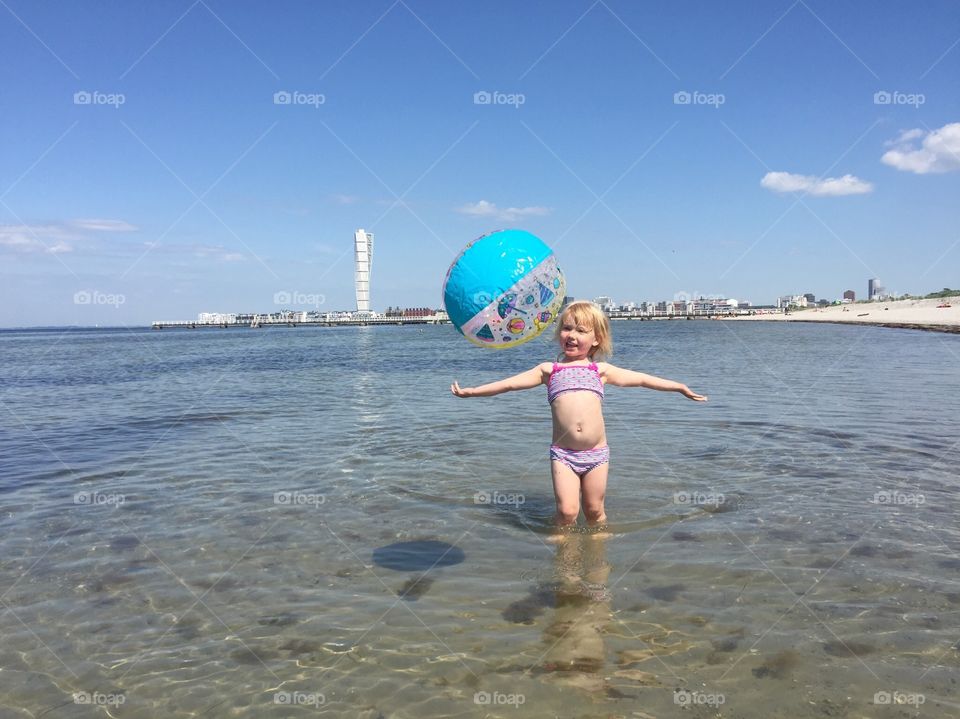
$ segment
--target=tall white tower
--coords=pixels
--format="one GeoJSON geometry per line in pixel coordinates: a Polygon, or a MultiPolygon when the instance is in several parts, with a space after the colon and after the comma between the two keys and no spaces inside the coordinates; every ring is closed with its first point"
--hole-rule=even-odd
{"type": "Polygon", "coordinates": [[[374,234],[365,232],[362,228],[356,231],[355,236],[355,287],[358,312],[370,312],[370,276],[372,265],[374,234]]]}

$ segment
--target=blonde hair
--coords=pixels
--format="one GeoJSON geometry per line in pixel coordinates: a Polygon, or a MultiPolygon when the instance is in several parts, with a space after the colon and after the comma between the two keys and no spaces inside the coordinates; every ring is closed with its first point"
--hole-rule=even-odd
{"type": "Polygon", "coordinates": [[[606,314],[595,303],[584,300],[579,300],[571,303],[564,308],[558,319],[555,332],[555,340],[559,342],[561,330],[566,320],[571,320],[572,324],[586,326],[593,329],[598,345],[589,351],[588,356],[592,361],[597,356],[608,359],[613,354],[613,345],[609,321],[606,314]]]}

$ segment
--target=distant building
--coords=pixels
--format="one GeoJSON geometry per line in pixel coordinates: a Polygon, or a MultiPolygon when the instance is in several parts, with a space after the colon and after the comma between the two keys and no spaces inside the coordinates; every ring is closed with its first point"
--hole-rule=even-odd
{"type": "Polygon", "coordinates": [[[816,303],[816,299],[814,294],[812,293],[805,293],[804,296],[806,298],[808,305],[811,305],[816,303]]]}
{"type": "Polygon", "coordinates": [[[365,232],[362,228],[355,231],[355,287],[357,307],[357,312],[370,313],[370,278],[372,267],[372,262],[374,234],[365,232]]]}
{"type": "Polygon", "coordinates": [[[606,312],[610,312],[614,310],[616,306],[612,298],[607,296],[599,296],[592,301],[599,306],[606,312]]]}
{"type": "Polygon", "coordinates": [[[403,310],[402,316],[409,318],[418,318],[432,316],[436,313],[434,309],[423,307],[416,308],[407,308],[403,310]]]}
{"type": "Polygon", "coordinates": [[[855,302],[855,292],[849,289],[844,291],[842,297],[843,299],[851,302],[855,302]]]}
{"type": "Polygon", "coordinates": [[[868,279],[868,293],[867,298],[870,300],[878,300],[886,297],[886,290],[880,283],[878,278],[868,279]]]}
{"type": "Polygon", "coordinates": [[[386,318],[396,319],[403,318],[417,318],[438,317],[441,315],[446,318],[445,312],[426,307],[407,308],[393,307],[392,306],[387,308],[384,314],[386,318]]]}
{"type": "Polygon", "coordinates": [[[235,313],[220,313],[216,312],[212,313],[206,312],[202,312],[198,314],[197,322],[203,324],[235,324],[238,320],[238,315],[235,313]]]}
{"type": "Polygon", "coordinates": [[[807,298],[803,295],[790,295],[778,297],[776,304],[777,308],[785,309],[791,307],[797,307],[804,308],[808,306],[807,298]]]}

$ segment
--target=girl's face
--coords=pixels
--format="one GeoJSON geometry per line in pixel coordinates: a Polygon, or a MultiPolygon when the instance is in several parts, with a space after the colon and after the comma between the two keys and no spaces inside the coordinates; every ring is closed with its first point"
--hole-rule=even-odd
{"type": "Polygon", "coordinates": [[[576,323],[573,318],[567,316],[561,318],[560,343],[564,356],[570,359],[583,359],[589,356],[590,352],[599,345],[593,326],[576,323]]]}

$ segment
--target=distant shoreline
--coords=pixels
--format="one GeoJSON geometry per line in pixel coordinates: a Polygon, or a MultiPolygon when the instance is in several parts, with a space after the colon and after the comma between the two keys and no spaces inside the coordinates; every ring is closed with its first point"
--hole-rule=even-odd
{"type": "MultiPolygon", "coordinates": [[[[734,322],[791,322],[863,325],[900,329],[924,330],[960,335],[960,297],[941,299],[913,299],[894,301],[839,305],[798,310],[792,310],[789,314],[777,313],[747,315],[700,317],[677,316],[614,318],[620,320],[655,320],[712,319],[734,322]]],[[[30,331],[34,332],[150,330],[150,325],[88,326],[60,326],[1,327],[0,332],[30,331]]],[[[306,326],[377,326],[396,326],[396,321],[381,320],[376,322],[306,323],[293,323],[293,327],[306,326]]],[[[220,328],[214,324],[206,325],[184,322],[177,329],[208,328],[220,328]]],[[[263,323],[262,327],[290,327],[290,323],[283,322],[263,323]]],[[[420,320],[403,322],[420,326],[433,323],[420,320]]],[[[237,323],[227,328],[250,328],[247,324],[237,323]]]]}

